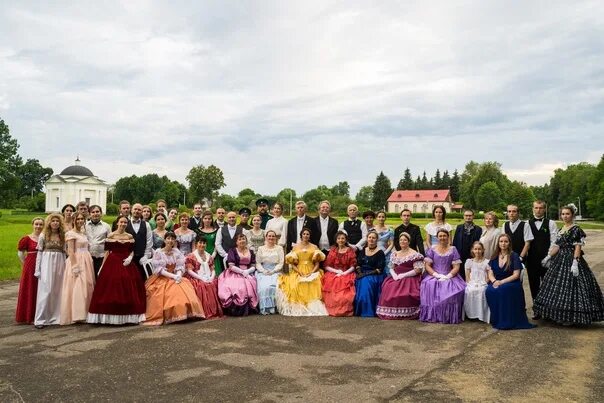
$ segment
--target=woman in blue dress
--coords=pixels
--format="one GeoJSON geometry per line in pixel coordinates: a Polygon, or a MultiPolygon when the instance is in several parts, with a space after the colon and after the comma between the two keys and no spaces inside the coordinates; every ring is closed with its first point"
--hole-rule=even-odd
{"type": "Polygon", "coordinates": [[[529,329],[536,326],[529,322],[526,314],[525,299],[522,284],[520,281],[520,275],[522,268],[522,264],[517,253],[513,252],[511,248],[511,238],[505,233],[498,237],[497,247],[493,258],[489,263],[488,277],[490,282],[485,292],[488,305],[491,313],[490,322],[494,328],[503,330],[508,329],[529,329]]]}
{"type": "MultiPolygon", "coordinates": [[[[380,249],[384,252],[385,256],[385,261],[388,262],[390,261],[390,255],[394,245],[394,231],[389,227],[385,225],[386,215],[384,211],[379,211],[376,216],[377,224],[372,228],[377,232],[378,236],[377,244],[380,249]]],[[[389,272],[389,268],[387,264],[385,267],[385,273],[388,274],[389,272]]]]}
{"type": "Polygon", "coordinates": [[[384,268],[386,262],[384,252],[378,246],[378,234],[374,231],[370,231],[367,237],[367,246],[359,252],[357,258],[356,277],[355,284],[356,292],[354,302],[354,316],[375,317],[377,304],[380,297],[382,283],[384,279],[384,268]]]}

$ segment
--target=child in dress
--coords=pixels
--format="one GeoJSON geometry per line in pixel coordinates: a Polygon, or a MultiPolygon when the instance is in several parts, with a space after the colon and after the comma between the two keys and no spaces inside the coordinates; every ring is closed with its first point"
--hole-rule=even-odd
{"type": "Polygon", "coordinates": [[[472,244],[471,254],[473,258],[466,260],[465,267],[467,283],[465,291],[464,311],[467,318],[480,320],[489,323],[490,319],[490,311],[486,301],[485,292],[487,285],[487,271],[489,267],[488,260],[484,258],[484,254],[485,248],[481,242],[477,241],[472,244]]]}

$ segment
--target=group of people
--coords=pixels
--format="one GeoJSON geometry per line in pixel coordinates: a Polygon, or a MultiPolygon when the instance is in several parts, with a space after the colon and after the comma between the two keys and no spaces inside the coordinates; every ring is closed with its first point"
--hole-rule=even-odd
{"type": "Polygon", "coordinates": [[[443,205],[432,208],[433,221],[425,226],[425,241],[419,227],[411,222],[411,212],[406,209],[401,212],[402,223],[393,230],[385,225],[386,213],[367,211],[360,220],[357,205],[348,206],[346,219],[340,223],[332,217],[330,201],[321,201],[317,217],[309,217],[304,201],[296,202],[296,216],[287,220],[279,203],[274,203],[270,213],[267,199],[258,199],[256,215],[245,207],[237,213],[218,208],[215,214],[196,203],[192,215],[168,209],[164,200],[158,200],[155,215],[150,207],[121,201],[119,218],[110,226],[101,220],[102,212],[100,206],[66,205],[61,212],[32,220],[33,232],[20,240],[18,248],[23,267],[15,321],[42,327],[55,324],[87,323],[156,325],[188,320],[247,315],[252,313],[303,316],[320,315],[378,317],[382,319],[418,319],[425,322],[458,323],[467,318],[487,322],[497,329],[523,329],[535,327],[528,321],[522,284],[525,267],[533,300],[533,319],[548,319],[563,324],[586,324],[604,320],[604,301],[597,281],[583,258],[584,233],[574,222],[574,205],[561,208],[562,229],[545,217],[545,203],[537,200],[533,205],[534,218],[521,222],[516,205],[507,206],[508,220],[500,230],[496,212],[485,213],[484,228],[475,225],[473,210],[464,211],[464,222],[452,230],[443,205]]]}

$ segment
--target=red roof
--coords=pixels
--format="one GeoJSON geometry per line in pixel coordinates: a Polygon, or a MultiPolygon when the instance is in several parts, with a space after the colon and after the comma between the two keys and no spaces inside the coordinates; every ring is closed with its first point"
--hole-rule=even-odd
{"type": "Polygon", "coordinates": [[[452,202],[450,195],[450,191],[447,189],[441,189],[439,190],[395,190],[387,200],[389,202],[414,202],[418,201],[425,202],[452,202]]]}

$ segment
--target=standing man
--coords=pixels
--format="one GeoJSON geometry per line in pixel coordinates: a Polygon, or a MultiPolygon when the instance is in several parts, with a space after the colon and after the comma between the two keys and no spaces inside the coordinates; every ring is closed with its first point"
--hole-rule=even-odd
{"type": "Polygon", "coordinates": [[[77,213],[81,213],[85,216],[88,221],[89,217],[89,208],[88,204],[84,201],[80,201],[76,206],[76,211],[77,213]]]}
{"type": "MultiPolygon", "coordinates": [[[[217,232],[215,245],[218,253],[224,260],[227,257],[229,250],[236,246],[235,237],[243,232],[243,228],[237,226],[236,222],[237,216],[234,211],[230,211],[226,216],[226,224],[219,228],[217,232]]],[[[225,261],[225,269],[228,267],[225,261]]]]}
{"type": "MultiPolygon", "coordinates": [[[[130,203],[126,200],[121,200],[119,204],[119,212],[118,219],[120,215],[121,216],[127,217],[130,221],[130,203]]],[[[117,219],[113,222],[112,227],[112,231],[116,231],[117,229],[117,219]]]]}
{"type": "Polygon", "coordinates": [[[90,220],[87,221],[85,225],[85,230],[89,245],[89,250],[92,257],[95,274],[97,277],[104,257],[105,250],[104,248],[105,240],[111,232],[110,225],[100,220],[102,216],[102,211],[101,207],[97,205],[94,205],[89,208],[90,216],[90,220]]]}
{"type": "Polygon", "coordinates": [[[316,245],[326,256],[328,253],[330,248],[336,244],[335,242],[336,234],[338,230],[338,221],[330,216],[331,208],[329,201],[325,200],[320,202],[319,207],[319,216],[313,219],[315,222],[314,224],[317,230],[316,232],[312,234],[311,242],[316,245]]]}
{"type": "Polygon", "coordinates": [[[410,248],[416,250],[419,254],[425,255],[424,242],[419,226],[415,225],[410,222],[412,215],[411,211],[408,209],[403,209],[400,214],[402,222],[395,230],[394,235],[394,244],[396,251],[400,250],[400,246],[399,241],[400,235],[404,232],[409,234],[411,238],[409,246],[410,248]]]}
{"type": "Polygon", "coordinates": [[[519,219],[519,213],[518,206],[511,204],[507,206],[508,221],[504,224],[504,232],[510,236],[512,241],[512,250],[518,254],[522,263],[524,263],[530,247],[530,244],[533,238],[529,225],[519,219]]]}
{"type": "Polygon", "coordinates": [[[268,221],[269,220],[273,218],[268,212],[269,207],[268,204],[268,200],[264,198],[261,198],[256,201],[257,210],[257,214],[259,214],[261,218],[261,229],[266,229],[266,225],[268,221]]]}
{"type": "Polygon", "coordinates": [[[253,227],[248,223],[249,218],[251,214],[251,210],[249,208],[245,207],[240,209],[238,213],[240,218],[238,226],[245,230],[249,230],[253,227]]]}
{"type": "Polygon", "coordinates": [[[201,225],[202,207],[201,203],[195,203],[193,207],[193,214],[190,219],[188,226],[188,228],[196,232],[198,232],[201,225]]]}
{"type": "Polygon", "coordinates": [[[303,228],[308,228],[311,232],[311,236],[312,238],[317,231],[314,220],[306,215],[307,207],[306,203],[300,200],[295,203],[296,213],[296,217],[291,218],[288,222],[286,243],[287,247],[287,252],[291,251],[294,245],[300,242],[300,233],[303,228]]]}
{"type": "MultiPolygon", "coordinates": [[[[528,225],[531,231],[533,238],[531,242],[526,261],[526,266],[531,294],[533,302],[537,296],[540,288],[540,284],[547,270],[541,263],[548,253],[551,246],[555,244],[558,230],[555,222],[545,217],[546,203],[540,199],[533,202],[533,217],[528,220],[528,225]]],[[[540,315],[534,315],[532,319],[536,320],[541,319],[540,315]]]]}
{"type": "Polygon", "coordinates": [[[344,229],[348,235],[348,242],[351,247],[359,251],[363,248],[366,242],[368,231],[366,223],[358,219],[358,215],[359,211],[357,206],[354,204],[350,204],[347,208],[348,219],[347,219],[339,225],[339,230],[344,229]]]}
{"type": "Polygon", "coordinates": [[[226,210],[223,208],[219,207],[216,211],[216,215],[217,217],[215,222],[218,228],[222,228],[225,224],[225,220],[226,210]]]}
{"type": "Polygon", "coordinates": [[[474,217],[474,211],[470,209],[465,209],[463,215],[465,223],[457,225],[453,240],[453,244],[459,253],[462,261],[459,273],[461,277],[465,280],[465,263],[467,259],[471,258],[471,249],[474,242],[479,241],[482,234],[482,228],[475,225],[473,221],[474,217]]]}
{"type": "Polygon", "coordinates": [[[132,216],[127,225],[126,232],[130,233],[134,238],[134,248],[133,261],[139,269],[141,276],[144,282],[152,273],[152,269],[150,266],[152,254],[152,231],[149,223],[143,220],[142,219],[142,205],[139,203],[135,203],[132,207],[132,216]]]}

